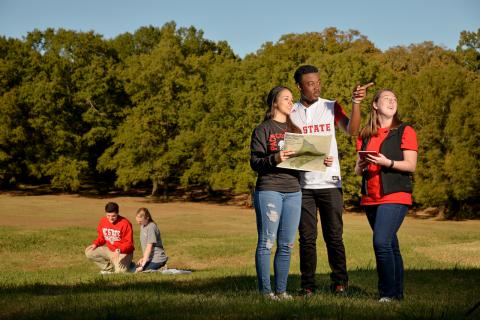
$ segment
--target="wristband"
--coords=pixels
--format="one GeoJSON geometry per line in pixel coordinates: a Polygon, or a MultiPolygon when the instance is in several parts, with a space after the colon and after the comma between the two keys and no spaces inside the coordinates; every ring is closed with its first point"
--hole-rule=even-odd
{"type": "Polygon", "coordinates": [[[391,163],[389,167],[388,166],[389,169],[393,168],[394,164],[394,160],[391,160],[391,163]]]}
{"type": "Polygon", "coordinates": [[[360,104],[361,103],[361,99],[360,101],[356,100],[352,97],[352,102],[355,104],[360,104]]]}

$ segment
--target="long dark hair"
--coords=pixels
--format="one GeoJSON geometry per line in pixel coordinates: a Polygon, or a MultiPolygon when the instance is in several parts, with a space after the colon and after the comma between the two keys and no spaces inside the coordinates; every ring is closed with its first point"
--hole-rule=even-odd
{"type": "MultiPolygon", "coordinates": [[[[374,104],[377,104],[383,92],[391,92],[397,97],[396,93],[393,90],[385,88],[378,91],[375,95],[373,99],[368,118],[366,125],[361,131],[360,135],[362,139],[371,137],[372,136],[376,136],[378,133],[378,129],[380,125],[378,118],[377,110],[374,108],[374,104]]],[[[398,112],[398,104],[397,106],[397,110],[393,117],[391,128],[397,128],[403,122],[399,119],[398,112]]]]}
{"type": "MultiPolygon", "coordinates": [[[[279,95],[282,91],[287,90],[291,93],[293,92],[287,87],[283,86],[277,86],[270,90],[266,100],[267,106],[266,115],[265,113],[264,121],[266,121],[272,119],[275,115],[277,111],[277,107],[275,107],[275,103],[276,103],[279,95]]],[[[293,123],[289,115],[287,115],[287,131],[290,132],[297,133],[301,133],[301,130],[294,124],[293,123]]]]}

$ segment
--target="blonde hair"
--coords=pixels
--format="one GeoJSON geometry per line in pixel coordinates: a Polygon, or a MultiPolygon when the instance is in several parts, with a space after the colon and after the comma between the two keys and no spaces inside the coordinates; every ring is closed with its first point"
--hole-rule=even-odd
{"type": "MultiPolygon", "coordinates": [[[[380,89],[375,95],[373,99],[371,107],[369,113],[368,119],[365,127],[361,130],[360,135],[362,139],[368,138],[372,136],[376,136],[378,133],[378,129],[380,125],[378,118],[377,109],[374,108],[374,104],[377,104],[381,96],[384,92],[388,92],[392,93],[396,97],[397,97],[396,93],[390,89],[380,89]]],[[[397,128],[403,122],[399,119],[398,112],[398,107],[397,110],[393,117],[392,125],[391,128],[397,128]]]]}
{"type": "Polygon", "coordinates": [[[148,209],[143,207],[142,207],[137,210],[136,215],[137,217],[144,218],[148,219],[149,223],[152,222],[154,222],[148,209]]]}

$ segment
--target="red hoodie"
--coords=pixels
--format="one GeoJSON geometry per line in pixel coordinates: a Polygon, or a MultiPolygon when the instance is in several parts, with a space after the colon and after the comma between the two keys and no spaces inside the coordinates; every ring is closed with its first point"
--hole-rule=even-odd
{"type": "Polygon", "coordinates": [[[118,247],[122,254],[128,254],[133,253],[134,249],[133,242],[133,235],[132,226],[130,222],[125,218],[119,215],[114,224],[110,223],[106,217],[104,217],[101,219],[97,228],[98,236],[96,240],[92,243],[98,247],[102,246],[106,244],[110,251],[115,251],[118,247]]]}

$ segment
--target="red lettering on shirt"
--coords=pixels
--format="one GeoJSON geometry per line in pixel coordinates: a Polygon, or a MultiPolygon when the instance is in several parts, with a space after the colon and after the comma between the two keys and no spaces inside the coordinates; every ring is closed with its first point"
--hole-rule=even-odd
{"type": "Polygon", "coordinates": [[[120,230],[116,230],[107,228],[102,228],[102,230],[105,240],[111,243],[112,244],[116,241],[121,241],[120,230]]]}
{"type": "Polygon", "coordinates": [[[271,134],[268,139],[268,148],[270,152],[278,151],[279,150],[278,143],[283,140],[284,140],[284,133],[274,133],[276,134],[271,134]]]}
{"type": "Polygon", "coordinates": [[[331,130],[331,126],[328,122],[327,124],[317,124],[313,125],[303,126],[302,130],[304,134],[320,132],[330,132],[331,130]]]}

